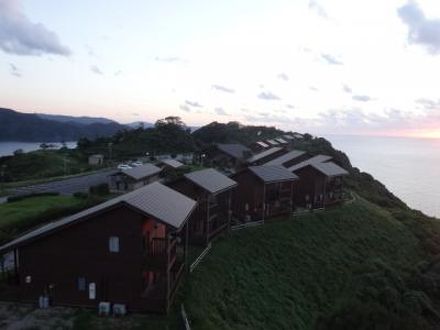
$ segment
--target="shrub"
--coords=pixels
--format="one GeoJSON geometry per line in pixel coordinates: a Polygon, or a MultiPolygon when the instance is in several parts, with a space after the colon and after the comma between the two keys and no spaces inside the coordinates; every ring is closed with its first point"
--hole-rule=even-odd
{"type": "Polygon", "coordinates": [[[96,195],[101,196],[107,195],[110,193],[109,186],[107,183],[103,183],[93,186],[92,185],[89,189],[89,193],[92,195],[96,195]]]}
{"type": "Polygon", "coordinates": [[[89,194],[85,192],[75,192],[73,195],[73,197],[83,199],[87,199],[89,196],[89,194]]]}

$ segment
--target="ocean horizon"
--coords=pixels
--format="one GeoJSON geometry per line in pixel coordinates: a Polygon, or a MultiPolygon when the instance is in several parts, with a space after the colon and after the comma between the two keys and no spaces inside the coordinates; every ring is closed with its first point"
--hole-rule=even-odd
{"type": "Polygon", "coordinates": [[[350,135],[324,135],[326,139],[330,141],[335,148],[347,154],[353,166],[357,167],[362,171],[370,174],[385,185],[389,190],[403,201],[410,207],[421,211],[429,216],[440,218],[440,139],[428,138],[390,137],[350,135]]]}

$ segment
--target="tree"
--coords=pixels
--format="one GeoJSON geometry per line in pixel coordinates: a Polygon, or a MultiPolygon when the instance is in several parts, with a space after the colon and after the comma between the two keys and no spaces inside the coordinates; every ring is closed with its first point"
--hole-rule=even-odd
{"type": "Polygon", "coordinates": [[[23,149],[18,149],[13,152],[14,156],[16,156],[20,155],[24,153],[23,149]]]}
{"type": "Polygon", "coordinates": [[[169,116],[167,117],[159,120],[155,122],[155,127],[158,128],[165,126],[175,126],[185,129],[186,127],[185,123],[183,122],[179,116],[169,116]]]}

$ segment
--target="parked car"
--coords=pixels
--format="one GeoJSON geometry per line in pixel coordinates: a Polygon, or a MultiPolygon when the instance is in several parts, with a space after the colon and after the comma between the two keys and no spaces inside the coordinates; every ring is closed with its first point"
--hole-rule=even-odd
{"type": "Polygon", "coordinates": [[[143,163],[139,161],[134,161],[136,162],[133,162],[129,165],[135,167],[142,166],[143,164],[143,163]]]}
{"type": "Polygon", "coordinates": [[[132,167],[126,164],[120,164],[116,167],[120,170],[124,170],[131,169],[132,167]]]}

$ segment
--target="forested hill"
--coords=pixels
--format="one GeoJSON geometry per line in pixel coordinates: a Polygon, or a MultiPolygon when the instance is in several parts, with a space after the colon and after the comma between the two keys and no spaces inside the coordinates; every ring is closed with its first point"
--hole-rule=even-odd
{"type": "Polygon", "coordinates": [[[106,123],[100,122],[93,122],[85,124],[73,121],[67,121],[63,122],[56,120],[46,119],[41,117],[37,114],[20,113],[9,109],[0,108],[0,141],[46,142],[75,141],[82,137],[86,137],[92,139],[103,136],[108,136],[112,135],[126,127],[115,122],[110,122],[106,123]]]}

